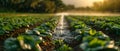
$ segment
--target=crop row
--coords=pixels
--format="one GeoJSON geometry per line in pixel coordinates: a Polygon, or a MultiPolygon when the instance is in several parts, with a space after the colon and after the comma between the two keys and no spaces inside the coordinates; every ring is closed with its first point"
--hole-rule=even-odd
{"type": "Polygon", "coordinates": [[[110,17],[104,16],[99,16],[101,17],[93,16],[94,17],[90,16],[79,16],[75,17],[75,18],[84,22],[88,25],[89,25],[99,30],[102,30],[109,34],[115,34],[116,36],[120,36],[120,22],[119,24],[120,20],[120,17],[118,16],[111,16],[113,17],[109,16],[110,17]]]}
{"type": "Polygon", "coordinates": [[[42,15],[41,17],[37,16],[36,17],[34,16],[35,17],[29,16],[15,16],[11,17],[7,16],[9,17],[5,16],[6,17],[3,16],[1,17],[0,18],[0,35],[3,35],[11,32],[12,31],[16,31],[14,30],[19,29],[23,27],[30,27],[28,26],[33,25],[37,23],[41,23],[46,21],[52,18],[53,17],[47,16],[43,18],[42,19],[42,15]]]}
{"type": "MultiPolygon", "coordinates": [[[[78,46],[78,49],[82,49],[84,51],[117,51],[118,49],[117,50],[118,46],[117,48],[114,43],[116,43],[112,40],[110,40],[110,37],[106,35],[102,32],[101,31],[97,31],[93,29],[89,26],[84,23],[84,21],[80,21],[83,20],[83,17],[77,17],[77,20],[76,17],[68,16],[66,16],[66,18],[70,26],[72,33],[72,35],[76,38],[74,38],[78,43],[79,41],[78,45],[75,46],[78,46]],[[79,20],[80,18],[81,20],[79,20]]],[[[86,22],[87,20],[89,18],[86,18],[86,22]]]]}
{"type": "Polygon", "coordinates": [[[22,34],[24,35],[19,35],[18,37],[14,38],[11,37],[11,38],[6,39],[4,43],[4,47],[6,51],[49,51],[47,50],[51,51],[51,49],[53,49],[53,45],[54,46],[52,42],[51,41],[52,37],[52,33],[56,26],[58,22],[59,17],[52,17],[52,19],[50,19],[50,20],[46,22],[41,24],[42,25],[35,27],[37,28],[31,29],[33,30],[26,29],[26,32],[22,34]]]}

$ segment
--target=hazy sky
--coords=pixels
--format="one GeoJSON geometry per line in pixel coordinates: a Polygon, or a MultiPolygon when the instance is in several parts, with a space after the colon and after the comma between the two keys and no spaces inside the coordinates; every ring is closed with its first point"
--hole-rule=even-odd
{"type": "Polygon", "coordinates": [[[65,3],[68,4],[72,4],[76,6],[76,7],[83,6],[92,6],[93,3],[97,1],[104,1],[102,0],[61,0],[65,3]]]}

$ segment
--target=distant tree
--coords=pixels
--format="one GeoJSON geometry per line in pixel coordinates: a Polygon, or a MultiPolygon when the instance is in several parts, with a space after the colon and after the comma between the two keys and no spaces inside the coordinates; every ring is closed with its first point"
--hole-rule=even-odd
{"type": "Polygon", "coordinates": [[[55,4],[56,5],[55,8],[56,9],[55,12],[64,10],[66,6],[62,1],[63,0],[52,0],[55,4]]]}
{"type": "Polygon", "coordinates": [[[55,6],[54,2],[48,1],[41,1],[41,3],[40,1],[34,10],[37,10],[39,12],[52,13],[55,11],[55,6]]]}

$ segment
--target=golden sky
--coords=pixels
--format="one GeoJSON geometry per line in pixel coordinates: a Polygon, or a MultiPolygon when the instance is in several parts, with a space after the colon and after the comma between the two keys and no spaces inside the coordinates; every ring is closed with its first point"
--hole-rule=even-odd
{"type": "Polygon", "coordinates": [[[99,1],[104,1],[102,0],[61,0],[65,3],[68,4],[72,4],[76,6],[77,7],[81,7],[84,6],[82,7],[88,6],[92,6],[93,3],[99,1]]]}

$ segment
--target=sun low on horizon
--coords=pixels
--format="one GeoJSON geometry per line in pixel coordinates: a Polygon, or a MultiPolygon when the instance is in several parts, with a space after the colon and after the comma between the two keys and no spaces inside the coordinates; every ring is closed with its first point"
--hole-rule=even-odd
{"type": "Polygon", "coordinates": [[[66,4],[71,4],[76,6],[77,7],[83,7],[88,6],[92,6],[94,2],[101,2],[105,0],[61,0],[66,4]]]}

